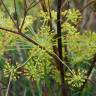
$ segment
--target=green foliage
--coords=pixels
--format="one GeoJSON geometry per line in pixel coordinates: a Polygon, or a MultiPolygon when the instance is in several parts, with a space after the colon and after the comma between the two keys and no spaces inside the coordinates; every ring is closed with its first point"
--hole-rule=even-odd
{"type": "Polygon", "coordinates": [[[87,77],[86,77],[85,73],[87,73],[83,70],[77,69],[79,70],[74,71],[76,70],[72,70],[72,72],[75,74],[73,75],[70,73],[66,73],[66,80],[70,86],[71,85],[73,87],[79,87],[83,85],[83,83],[87,77]]]}
{"type": "MultiPolygon", "coordinates": [[[[61,38],[62,38],[62,43],[63,47],[61,48],[64,49],[65,45],[67,45],[68,53],[67,53],[63,50],[63,58],[67,56],[68,58],[68,62],[73,74],[70,73],[69,70],[66,70],[65,75],[65,79],[68,84],[74,89],[76,88],[80,88],[87,77],[86,78],[87,69],[96,51],[96,34],[95,32],[87,31],[82,34],[80,33],[76,27],[76,24],[81,21],[82,17],[80,12],[76,9],[70,9],[68,10],[63,11],[65,12],[61,12],[62,18],[63,18],[67,19],[63,22],[63,19],[62,22],[62,37],[58,37],[61,38]]],[[[19,41],[20,45],[21,43],[20,48],[25,48],[25,47],[29,49],[25,50],[19,49],[19,51],[25,51],[26,55],[27,56],[23,58],[26,58],[23,62],[25,61],[25,63],[21,64],[22,62],[17,63],[18,61],[14,61],[16,62],[16,64],[11,64],[5,59],[6,64],[5,62],[3,69],[4,77],[5,77],[9,78],[11,73],[12,79],[14,81],[15,81],[19,78],[25,77],[26,78],[29,80],[31,79],[31,80],[36,82],[44,80],[46,80],[46,77],[49,77],[55,80],[59,85],[61,84],[60,75],[60,70],[58,70],[52,61],[53,60],[54,61],[44,50],[39,48],[39,47],[29,43],[25,40],[23,39],[19,36],[15,34],[9,33],[5,31],[0,30],[0,56],[3,56],[6,51],[10,50],[10,48],[15,48],[17,51],[16,46],[16,45],[19,41]]],[[[50,28],[48,24],[50,19],[49,12],[43,12],[42,9],[39,13],[39,14],[37,17],[33,16],[30,14],[27,15],[25,19],[24,25],[22,29],[23,33],[27,35],[38,43],[42,46],[46,48],[48,51],[53,52],[53,45],[57,45],[57,43],[52,43],[59,38],[53,39],[56,34],[55,35],[54,30],[50,31],[50,28]],[[39,19],[40,19],[42,26],[39,26],[41,27],[37,29],[38,31],[39,32],[30,33],[34,31],[33,24],[39,19]],[[33,29],[33,30],[31,29],[32,27],[33,29]]],[[[4,12],[0,10],[0,27],[3,27],[4,29],[5,25],[7,29],[11,29],[17,31],[16,27],[12,21],[4,12]]],[[[51,12],[52,18],[52,22],[56,23],[57,16],[57,12],[53,10],[51,12]]],[[[21,15],[20,20],[20,27],[22,24],[23,19],[21,15]]],[[[18,3],[21,4],[22,0],[18,1],[18,3]]]]}
{"type": "MultiPolygon", "coordinates": [[[[41,10],[40,11],[39,15],[40,13],[39,17],[40,17],[45,21],[43,22],[47,21],[47,23],[49,19],[50,21],[50,13],[49,12],[45,12],[41,10]]],[[[53,10],[51,12],[52,20],[56,20],[57,18],[57,12],[53,10]]]]}
{"type": "Polygon", "coordinates": [[[66,18],[67,16],[67,21],[73,23],[73,24],[77,24],[81,19],[82,18],[81,15],[80,11],[75,9],[69,9],[67,12],[66,18]]]}
{"type": "MultiPolygon", "coordinates": [[[[24,25],[22,31],[24,32],[28,31],[28,28],[30,25],[31,27],[36,18],[31,16],[32,15],[27,15],[29,16],[26,16],[24,25]]],[[[23,19],[21,19],[21,22],[23,22],[23,19]]],[[[22,23],[21,24],[22,26],[22,23]]]]}
{"type": "Polygon", "coordinates": [[[83,34],[82,35],[78,34],[71,35],[71,37],[69,34],[68,39],[67,43],[68,41],[68,46],[70,54],[70,59],[73,65],[74,64],[82,64],[86,61],[91,60],[91,59],[94,55],[96,51],[95,46],[96,48],[96,46],[94,42],[96,41],[95,39],[96,35],[94,32],[90,33],[91,32],[87,32],[83,34]],[[89,34],[91,35],[88,35],[89,34]]]}
{"type": "Polygon", "coordinates": [[[48,51],[49,50],[52,48],[51,43],[54,36],[54,32],[53,34],[50,30],[50,27],[49,27],[45,25],[46,26],[41,26],[40,30],[39,28],[39,33],[34,35],[35,36],[32,36],[33,39],[41,45],[45,47],[47,47],[48,51]]]}
{"type": "MultiPolygon", "coordinates": [[[[4,73],[5,77],[9,77],[11,72],[13,73],[12,75],[12,79],[15,80],[18,78],[19,78],[18,75],[19,73],[19,76],[24,76],[29,79],[31,79],[35,81],[39,81],[43,79],[48,75],[50,75],[50,74],[52,70],[51,58],[50,57],[45,51],[36,46],[32,45],[33,46],[28,52],[29,57],[28,55],[29,59],[30,58],[27,62],[25,61],[26,62],[22,68],[24,68],[24,73],[22,73],[22,70],[18,70],[20,65],[21,64],[17,64],[17,67],[16,65],[15,67],[13,63],[12,65],[8,63],[9,64],[5,64],[4,69],[4,73]],[[11,68],[12,70],[9,69],[11,68]]],[[[53,37],[54,35],[50,32],[49,34],[50,28],[46,26],[44,28],[43,25],[40,29],[38,34],[35,34],[31,37],[37,42],[43,46],[47,46],[48,50],[51,50],[51,44],[50,46],[53,37]]]]}
{"type": "Polygon", "coordinates": [[[17,80],[15,79],[19,78],[20,73],[21,72],[17,71],[17,64],[16,66],[14,65],[9,64],[11,63],[8,63],[4,64],[4,70],[3,68],[4,76],[5,77],[9,78],[11,74],[12,78],[11,76],[12,80],[17,80]]]}
{"type": "Polygon", "coordinates": [[[77,29],[69,23],[67,22],[66,22],[62,24],[62,32],[72,34],[77,33],[77,29]]]}
{"type": "Polygon", "coordinates": [[[31,79],[37,81],[43,80],[46,76],[50,75],[50,74],[52,67],[51,63],[50,58],[48,55],[48,53],[47,55],[44,51],[37,47],[33,48],[29,53],[29,55],[33,53],[34,51],[34,54],[31,58],[33,59],[31,60],[27,63],[26,64],[24,68],[28,71],[25,73],[25,77],[26,76],[31,79]]]}

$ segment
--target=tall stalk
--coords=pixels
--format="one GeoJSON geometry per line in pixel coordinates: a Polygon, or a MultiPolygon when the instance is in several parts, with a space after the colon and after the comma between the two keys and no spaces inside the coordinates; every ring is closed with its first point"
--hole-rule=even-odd
{"type": "MultiPolygon", "coordinates": [[[[57,28],[58,42],[58,55],[61,60],[63,59],[62,54],[62,44],[61,31],[61,8],[62,0],[58,0],[57,5],[57,28]]],[[[68,96],[68,93],[67,88],[65,84],[64,75],[64,65],[60,62],[59,61],[60,70],[61,80],[61,84],[62,96],[68,96]]]]}

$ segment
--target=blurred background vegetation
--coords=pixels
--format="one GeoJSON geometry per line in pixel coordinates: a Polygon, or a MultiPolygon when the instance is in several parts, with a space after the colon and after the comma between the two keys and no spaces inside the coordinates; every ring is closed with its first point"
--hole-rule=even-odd
{"type": "Polygon", "coordinates": [[[0,96],[96,96],[96,5],[96,1],[94,0],[0,0],[0,96]],[[61,1],[61,7],[59,11],[59,6],[60,1],[61,1]],[[61,51],[57,50],[61,47],[61,51]],[[61,14],[58,13],[61,9],[61,14]],[[58,42],[61,40],[63,42],[58,42]],[[59,34],[61,31],[61,35],[59,34]]]}

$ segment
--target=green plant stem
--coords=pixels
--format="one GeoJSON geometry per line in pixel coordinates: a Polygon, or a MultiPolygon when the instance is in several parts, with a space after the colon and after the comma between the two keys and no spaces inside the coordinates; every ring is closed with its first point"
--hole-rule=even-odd
{"type": "Polygon", "coordinates": [[[87,79],[86,77],[85,81],[81,87],[80,90],[79,96],[81,96],[86,84],[87,84],[89,78],[96,64],[96,53],[93,58],[92,63],[87,73],[87,79]]]}
{"type": "Polygon", "coordinates": [[[6,96],[8,96],[8,94],[11,82],[12,78],[12,74],[11,72],[10,76],[7,88],[5,95],[6,96]]]}
{"type": "Polygon", "coordinates": [[[16,4],[16,0],[14,0],[14,6],[15,10],[16,20],[17,21],[16,24],[17,29],[19,30],[19,20],[17,10],[16,4]]]}

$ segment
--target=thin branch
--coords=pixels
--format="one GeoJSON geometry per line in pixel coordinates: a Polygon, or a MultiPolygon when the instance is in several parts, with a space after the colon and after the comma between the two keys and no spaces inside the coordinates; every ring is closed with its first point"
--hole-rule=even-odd
{"type": "Polygon", "coordinates": [[[50,31],[52,31],[52,16],[51,12],[50,1],[48,0],[48,4],[49,10],[50,21],[49,19],[50,27],[50,31]]]}
{"type": "Polygon", "coordinates": [[[30,7],[36,2],[34,1],[32,1],[29,6],[30,7]]]}
{"type": "Polygon", "coordinates": [[[84,83],[83,84],[80,89],[80,93],[79,96],[81,96],[84,88],[85,88],[86,83],[87,83],[90,76],[96,64],[96,53],[93,58],[92,63],[87,73],[87,78],[86,78],[84,83]]]}
{"type": "Polygon", "coordinates": [[[95,0],[91,1],[86,5],[82,8],[81,7],[80,12],[84,12],[82,11],[84,10],[92,4],[96,2],[95,0]]]}
{"type": "Polygon", "coordinates": [[[7,28],[0,27],[1,30],[6,31],[13,33],[18,34],[18,32],[10,29],[5,29],[7,28]]]}
{"type": "Polygon", "coordinates": [[[8,94],[11,82],[12,78],[12,74],[11,72],[10,76],[7,88],[5,95],[6,96],[8,96],[8,94]]]}
{"type": "Polygon", "coordinates": [[[26,0],[25,1],[24,5],[25,7],[26,6],[25,8],[24,6],[24,15],[23,22],[22,20],[20,31],[21,31],[25,22],[26,17],[29,10],[34,7],[40,2],[38,0],[38,2],[34,4],[34,3],[33,1],[27,9],[27,6],[26,1],[26,0]],[[33,4],[35,5],[32,5],[33,4]]]}
{"type": "Polygon", "coordinates": [[[39,1],[35,3],[35,1],[30,4],[31,5],[27,8],[27,12],[28,11],[34,7],[39,4],[40,1],[39,1]]]}
{"type": "Polygon", "coordinates": [[[1,0],[1,2],[5,9],[10,18],[16,27],[16,24],[9,11],[3,1],[1,0]]]}
{"type": "Polygon", "coordinates": [[[67,2],[68,4],[68,0],[65,0],[62,5],[61,7],[61,11],[65,6],[67,2]]]}
{"type": "Polygon", "coordinates": [[[18,14],[16,8],[17,10],[16,5],[16,0],[14,0],[14,5],[16,18],[17,24],[17,28],[19,31],[19,21],[18,14]]]}
{"type": "Polygon", "coordinates": [[[48,11],[46,5],[45,0],[39,0],[40,2],[40,4],[44,12],[47,12],[48,11]]]}
{"type": "Polygon", "coordinates": [[[24,0],[24,16],[23,20],[21,24],[20,30],[19,31],[21,32],[24,24],[25,22],[25,21],[27,14],[28,10],[27,12],[27,7],[26,0],[24,0]]]}

